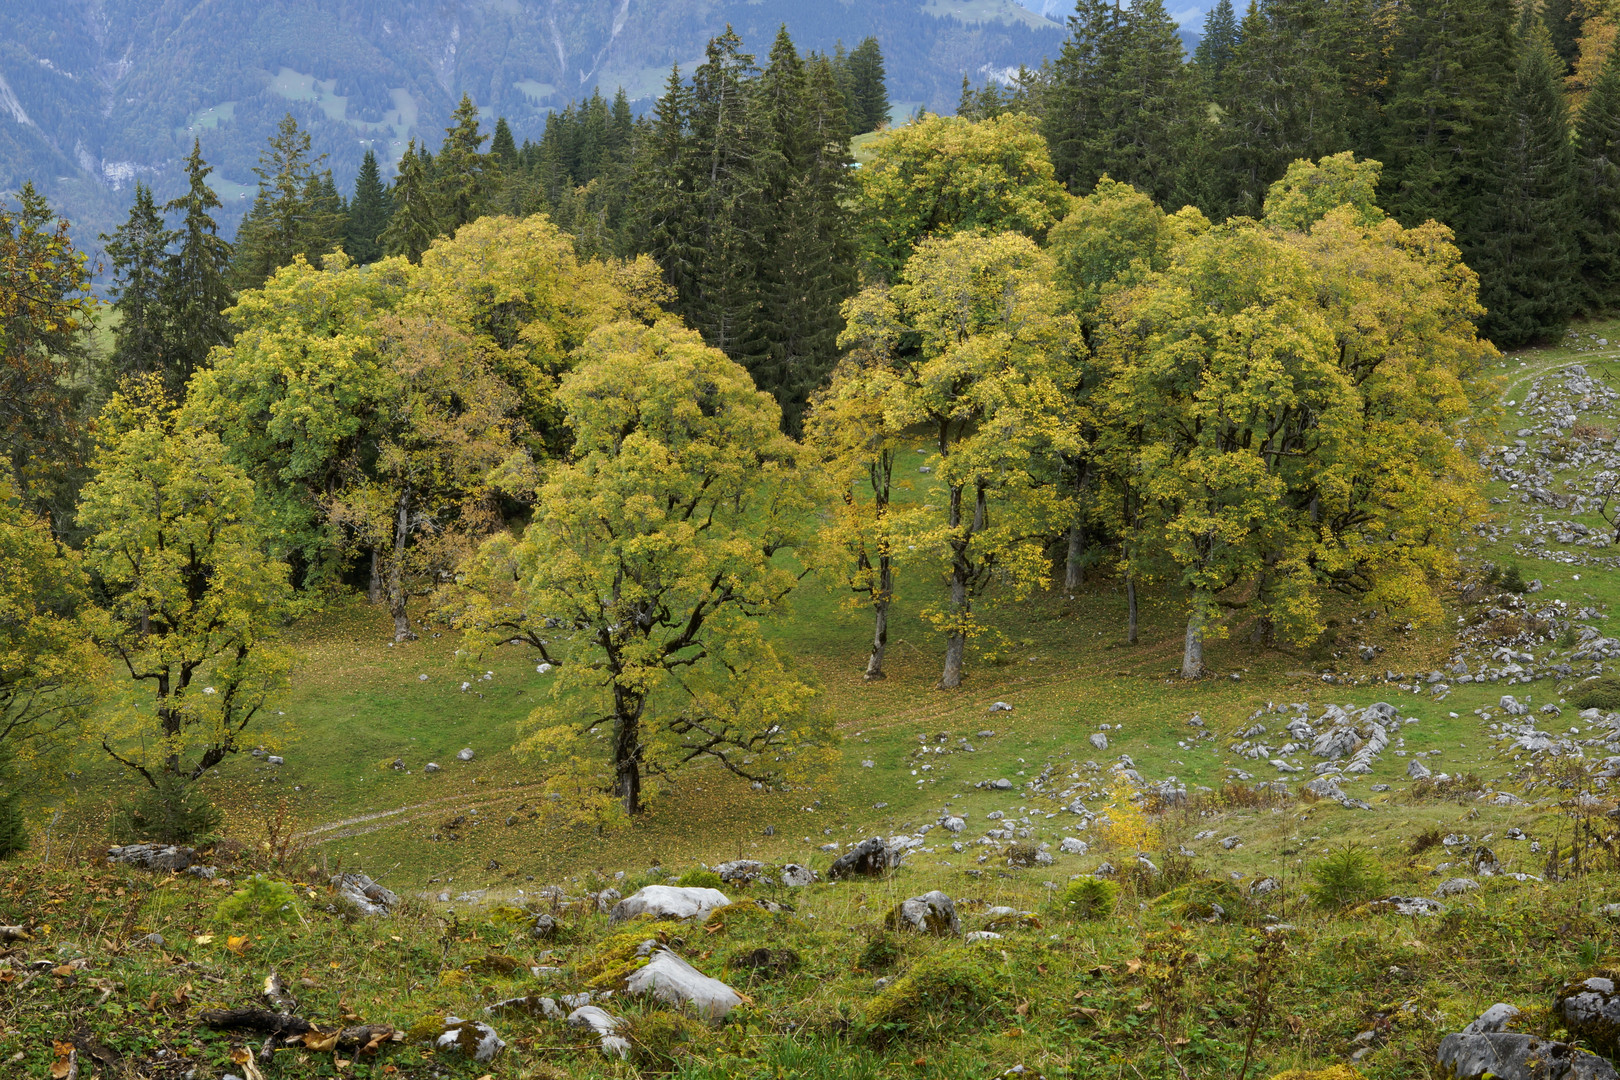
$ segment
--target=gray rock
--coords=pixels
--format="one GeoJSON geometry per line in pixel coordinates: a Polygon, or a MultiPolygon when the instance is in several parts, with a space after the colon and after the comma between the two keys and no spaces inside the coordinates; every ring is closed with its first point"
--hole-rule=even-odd
{"type": "Polygon", "coordinates": [[[1616,982],[1606,973],[1575,979],[1564,986],[1555,997],[1555,1011],[1571,1033],[1584,1039],[1597,1050],[1612,1056],[1620,1049],[1620,993],[1616,992],[1616,982]]]}
{"type": "Polygon", "coordinates": [[[1503,1032],[1507,1024],[1519,1016],[1521,1012],[1516,1007],[1505,1003],[1498,1003],[1491,1006],[1472,1022],[1464,1028],[1462,1034],[1470,1035],[1503,1032]]]}
{"type": "Polygon", "coordinates": [[[990,783],[990,786],[996,790],[1008,790],[1012,789],[1013,785],[1011,781],[1004,778],[1000,778],[990,783]]]}
{"type": "Polygon", "coordinates": [[[424,772],[431,773],[441,771],[441,766],[434,762],[428,762],[424,767],[424,772]]]}
{"type": "Polygon", "coordinates": [[[880,837],[872,837],[860,843],[833,862],[827,874],[830,880],[862,876],[879,876],[898,866],[904,854],[904,848],[894,846],[880,837]]]}
{"type": "Polygon", "coordinates": [[[395,771],[405,771],[406,765],[402,758],[396,758],[390,767],[395,771]]]}
{"type": "Polygon", "coordinates": [[[557,922],[551,914],[542,913],[536,916],[530,928],[530,934],[535,938],[544,940],[555,936],[557,929],[557,922]]]}
{"type": "Polygon", "coordinates": [[[475,754],[471,748],[465,748],[458,752],[457,757],[458,761],[467,762],[474,760],[475,754]]]}
{"type": "Polygon", "coordinates": [[[108,863],[113,864],[122,864],[155,871],[183,871],[195,863],[197,854],[194,848],[148,843],[141,843],[108,848],[108,863]]]}
{"type": "Polygon", "coordinates": [[[1620,1076],[1607,1061],[1566,1044],[1519,1033],[1491,1032],[1479,1034],[1452,1033],[1443,1039],[1437,1053],[1437,1060],[1444,1074],[1454,1080],[1558,1080],[1620,1080],[1620,1076]]]}
{"type": "Polygon", "coordinates": [[[704,916],[716,908],[731,904],[730,899],[718,890],[706,888],[688,888],[655,885],[645,887],[616,903],[610,914],[610,923],[619,923],[643,914],[662,919],[685,919],[704,916]]]}
{"type": "Polygon", "coordinates": [[[1258,879],[1250,886],[1249,891],[1250,895],[1265,895],[1282,890],[1282,883],[1274,877],[1267,876],[1258,879]]]}
{"type": "Polygon", "coordinates": [[[493,1027],[484,1022],[475,1020],[464,1020],[454,1016],[445,1016],[442,1031],[433,1040],[435,1047],[441,1051],[456,1051],[470,1059],[482,1063],[494,1060],[506,1046],[493,1027]]]}
{"type": "Polygon", "coordinates": [[[964,939],[966,943],[981,943],[1002,940],[1003,935],[994,931],[982,930],[968,932],[964,939]]]}
{"type": "Polygon", "coordinates": [[[625,1021],[613,1016],[597,1006],[587,1004],[575,1008],[566,1018],[567,1026],[593,1031],[598,1037],[602,1053],[608,1057],[627,1058],[630,1050],[630,1042],[614,1033],[625,1021]]]}
{"type": "Polygon", "coordinates": [[[1424,897],[1391,897],[1371,902],[1367,905],[1372,911],[1386,912],[1406,916],[1436,916],[1444,913],[1445,907],[1435,900],[1424,897]]]}
{"type": "Polygon", "coordinates": [[[284,765],[284,759],[282,756],[274,755],[269,755],[266,760],[269,765],[276,766],[284,765]]]}
{"type": "Polygon", "coordinates": [[[819,880],[819,875],[811,868],[795,863],[786,863],[780,869],[779,878],[780,882],[784,887],[795,888],[805,887],[819,880]]]}
{"type": "Polygon", "coordinates": [[[905,900],[888,915],[886,923],[891,930],[907,929],[936,936],[955,936],[961,933],[961,925],[953,900],[939,889],[905,900]]]}
{"type": "Polygon", "coordinates": [[[961,817],[951,815],[947,815],[941,819],[939,824],[948,831],[954,834],[960,834],[965,828],[965,820],[961,817]]]}
{"type": "Polygon", "coordinates": [[[1074,837],[1064,837],[1059,844],[1059,851],[1065,854],[1084,855],[1088,853],[1088,846],[1086,842],[1074,837]]]}
{"type": "Polygon", "coordinates": [[[741,886],[750,884],[766,875],[767,865],[760,860],[740,859],[719,864],[713,869],[723,882],[729,885],[741,886]]]}
{"type": "Polygon", "coordinates": [[[1409,762],[1407,772],[1407,776],[1412,779],[1425,779],[1433,776],[1432,771],[1419,760],[1414,759],[1409,762]]]}
{"type": "Polygon", "coordinates": [[[353,905],[362,914],[369,916],[386,915],[401,902],[397,894],[376,883],[365,874],[356,872],[344,872],[331,877],[330,883],[338,895],[353,905]]]}
{"type": "Polygon", "coordinates": [[[703,974],[669,949],[660,947],[651,952],[649,962],[629,976],[626,982],[626,992],[631,995],[649,995],[678,1009],[689,1008],[712,1022],[718,1021],[743,1001],[741,997],[725,983],[703,974]]]}
{"type": "Polygon", "coordinates": [[[1089,740],[1090,744],[1098,751],[1106,751],[1110,745],[1106,735],[1101,732],[1096,732],[1090,735],[1089,740]]]}
{"type": "Polygon", "coordinates": [[[503,1000],[486,1007],[484,1011],[489,1015],[523,1015],[548,1019],[561,1019],[564,1015],[563,1010],[552,997],[546,996],[529,995],[524,997],[503,1000]]]}
{"type": "Polygon", "coordinates": [[[1445,898],[1476,890],[1480,887],[1477,881],[1464,877],[1445,879],[1435,890],[1435,896],[1445,898]]]}
{"type": "Polygon", "coordinates": [[[1232,850],[1243,845],[1243,840],[1238,836],[1233,835],[1225,838],[1220,841],[1220,846],[1225,850],[1232,850]]]}
{"type": "Polygon", "coordinates": [[[139,939],[138,944],[147,945],[161,949],[165,946],[166,942],[165,938],[159,933],[154,932],[146,935],[139,939]]]}
{"type": "Polygon", "coordinates": [[[1013,706],[1005,702],[997,701],[991,705],[988,711],[992,713],[1013,711],[1013,706]]]}

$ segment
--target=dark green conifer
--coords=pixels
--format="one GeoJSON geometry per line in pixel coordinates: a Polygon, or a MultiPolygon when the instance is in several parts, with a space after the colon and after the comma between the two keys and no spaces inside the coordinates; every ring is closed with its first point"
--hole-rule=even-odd
{"type": "Polygon", "coordinates": [[[440,215],[424,155],[418,152],[414,138],[409,143],[399,165],[399,171],[390,196],[392,215],[388,225],[378,238],[385,255],[405,255],[411,263],[417,263],[439,233],[440,215]]]}
{"type": "Polygon", "coordinates": [[[260,181],[257,196],[238,234],[233,271],[239,288],[255,288],[262,284],[269,276],[301,254],[313,259],[324,253],[323,243],[332,236],[332,224],[325,209],[316,205],[311,199],[319,190],[316,169],[326,155],[312,155],[310,134],[300,129],[295,119],[288,113],[280,123],[254,170],[260,181]]]}
{"type": "Polygon", "coordinates": [[[1408,227],[1432,218],[1456,229],[1466,257],[1474,246],[1472,207],[1482,195],[1505,118],[1515,59],[1512,0],[1415,0],[1403,9],[1395,41],[1393,87],[1386,115],[1382,205],[1408,227]]]}
{"type": "Polygon", "coordinates": [[[469,95],[464,95],[453,116],[453,125],[446,129],[446,138],[434,166],[434,177],[441,218],[438,231],[448,235],[482,215],[489,196],[489,161],[481,151],[482,143],[490,137],[480,132],[478,112],[469,95]]]}
{"type": "Polygon", "coordinates": [[[510,128],[504,116],[498,118],[492,139],[489,154],[491,161],[504,171],[512,168],[517,164],[518,156],[516,144],[510,128]]]}
{"type": "Polygon", "coordinates": [[[1577,195],[1583,307],[1589,314],[1605,313],[1620,309],[1620,38],[1616,39],[1581,109],[1577,120],[1577,195]]]}
{"type": "Polygon", "coordinates": [[[110,360],[111,374],[116,378],[165,370],[167,345],[163,299],[169,246],[173,239],[154,203],[150,187],[138,181],[129,218],[110,235],[102,234],[113,273],[111,293],[119,319],[113,331],[114,347],[110,360]]]}
{"type": "Polygon", "coordinates": [[[1239,26],[1231,0],[1218,0],[1217,4],[1207,13],[1201,39],[1194,52],[1192,60],[1198,77],[1208,92],[1216,92],[1224,72],[1232,60],[1239,41],[1239,26]]]}
{"type": "Polygon", "coordinates": [[[355,194],[349,204],[345,229],[345,250],[354,261],[361,264],[376,262],[384,253],[379,239],[387,227],[391,214],[391,206],[387,189],[381,180],[379,164],[374,152],[369,148],[364,155],[356,183],[355,194]]]}
{"type": "Polygon", "coordinates": [[[179,245],[170,260],[166,281],[165,307],[168,319],[170,372],[179,389],[207,359],[211,348],[231,341],[232,329],[223,312],[235,302],[230,282],[232,247],[220,237],[212,212],[221,208],[220,200],[206,181],[212,170],[200,155],[200,143],[194,142],[194,148],[186,163],[188,186],[185,194],[165,204],[165,212],[182,214],[176,236],[179,245]]]}
{"type": "Polygon", "coordinates": [[[1575,307],[1578,260],[1575,170],[1562,87],[1561,64],[1543,20],[1525,19],[1520,36],[1517,67],[1501,137],[1492,156],[1486,187],[1476,208],[1472,265],[1481,275],[1480,301],[1488,309],[1480,329],[1499,346],[1508,348],[1561,336],[1575,307]]]}
{"type": "Polygon", "coordinates": [[[877,130],[889,122],[890,104],[887,91],[885,65],[880,45],[876,37],[868,36],[848,56],[850,110],[856,134],[877,130]]]}

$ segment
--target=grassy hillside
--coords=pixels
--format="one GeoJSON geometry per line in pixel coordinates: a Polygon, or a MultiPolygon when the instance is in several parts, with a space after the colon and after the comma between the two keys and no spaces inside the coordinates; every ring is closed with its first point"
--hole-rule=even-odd
{"type": "MultiPolygon", "coordinates": [[[[1125,645],[1123,595],[1108,577],[994,612],[1014,647],[972,665],[966,691],[934,692],[943,646],[914,616],[924,584],[904,577],[885,683],[862,682],[867,617],[826,581],[809,581],[777,634],[840,727],[844,760],[819,788],[767,794],[710,769],[683,773],[635,827],[613,833],[547,828],[534,763],[515,751],[522,720],[547,685],[533,658],[511,647],[468,663],[448,633],[392,646],[383,614],[352,601],[296,629],[303,660],[264,744],[284,765],[242,755],[211,779],[232,841],[212,857],[238,884],[255,868],[297,883],[297,919],[282,926],[214,922],[212,909],[233,887],[100,866],[107,806],[127,782],[88,749],[38,801],[36,851],[0,874],[0,923],[34,924],[36,940],[13,947],[0,1056],[42,1077],[76,1025],[155,1075],[215,1077],[230,1069],[230,1036],[198,1027],[196,1006],[251,1004],[269,968],[298,979],[307,1017],[335,1023],[347,1015],[407,1030],[445,1012],[467,1017],[501,997],[585,991],[619,939],[582,895],[612,886],[622,892],[738,856],[827,867],[838,851],[871,834],[918,836],[901,869],[887,879],[756,893],[793,911],[734,910],[715,923],[642,929],[753,1000],[719,1031],[677,1021],[667,1010],[615,997],[610,1009],[630,1018],[636,1070],[689,1076],[995,1076],[1016,1065],[1050,1076],[1235,1076],[1253,1025],[1257,1074],[1359,1056],[1368,1077],[1429,1076],[1437,1041],[1498,999],[1527,1009],[1524,1030],[1558,1033],[1545,1007],[1561,980],[1607,955],[1615,933],[1601,906],[1620,899],[1599,761],[1618,750],[1608,721],[1577,708],[1604,663],[1585,639],[1606,638],[1619,585],[1601,498],[1619,465],[1620,323],[1584,326],[1559,347],[1504,357],[1487,463],[1494,519],[1478,523],[1468,554],[1476,572],[1452,597],[1446,625],[1416,629],[1345,606],[1328,641],[1306,652],[1252,647],[1242,624],[1210,651],[1214,677],[1190,685],[1175,678],[1182,614],[1173,594],[1145,595],[1140,646],[1125,645]],[[1317,762],[1283,727],[1301,715],[1321,729],[1326,708],[1382,702],[1402,718],[1365,774],[1342,779],[1349,806],[1304,788],[1317,762]],[[1353,844],[1387,876],[1374,895],[1433,895],[1443,880],[1469,876],[1483,887],[1443,899],[1444,915],[1417,919],[1313,904],[1313,869],[1353,844]],[[937,887],[958,900],[967,931],[996,922],[1003,938],[974,944],[887,933],[881,922],[897,901],[937,887]],[[389,919],[350,921],[324,912],[327,874],[360,868],[407,898],[389,919]],[[1122,896],[1111,917],[1077,922],[1056,899],[1061,889],[1109,863],[1122,896]],[[762,947],[795,951],[792,971],[749,977],[740,960],[762,947]],[[1121,766],[1152,786],[1151,820],[1133,812],[1121,766]],[[526,925],[542,909],[563,923],[555,941],[535,941],[526,925]],[[1287,921],[1282,953],[1264,951],[1258,927],[1287,921]],[[1034,855],[1010,844],[1049,845],[1050,865],[1012,866],[1034,855]],[[965,819],[959,836],[934,825],[947,814],[965,819]],[[1060,853],[1065,836],[1086,842],[1086,854],[1060,853]],[[1289,780],[1287,796],[1254,785],[1289,780]],[[1504,694],[1532,710],[1515,717],[1504,694]],[[163,948],[134,944],[155,931],[163,948]]],[[[406,1044],[373,1060],[284,1048],[273,1065],[283,1075],[627,1076],[632,1066],[605,1063],[587,1037],[548,1020],[495,1018],[511,1047],[496,1064],[456,1063],[406,1044]]],[[[928,456],[918,449],[899,471],[920,483],[928,456]]]]}

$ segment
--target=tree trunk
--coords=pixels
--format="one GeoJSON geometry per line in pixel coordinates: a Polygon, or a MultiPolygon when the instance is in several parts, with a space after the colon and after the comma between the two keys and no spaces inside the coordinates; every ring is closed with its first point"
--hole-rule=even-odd
{"type": "Polygon", "coordinates": [[[1138,604],[1134,576],[1126,575],[1126,586],[1128,605],[1127,642],[1131,645],[1138,645],[1138,604]]]}
{"type": "Polygon", "coordinates": [[[864,677],[868,681],[884,680],[886,675],[882,668],[886,644],[889,601],[885,599],[875,603],[875,624],[872,648],[864,677]]]}
{"type": "Polygon", "coordinates": [[[963,663],[966,635],[963,631],[954,631],[947,635],[947,647],[943,675],[937,688],[944,689],[955,689],[960,687],[963,673],[963,663]]]}
{"type": "Polygon", "coordinates": [[[1068,539],[1066,563],[1065,590],[1072,595],[1077,588],[1084,583],[1084,569],[1082,561],[1085,551],[1085,530],[1083,525],[1078,521],[1071,524],[1068,531],[1068,539]]]}
{"type": "Polygon", "coordinates": [[[417,635],[411,630],[407,610],[407,597],[403,580],[403,569],[404,553],[408,538],[410,490],[406,489],[399,501],[393,556],[390,561],[388,584],[388,602],[394,625],[394,641],[399,642],[415,639],[417,635]]]}
{"type": "Polygon", "coordinates": [[[1195,611],[1189,615],[1186,631],[1184,654],[1180,675],[1185,679],[1201,678],[1205,674],[1203,650],[1204,619],[1202,611],[1195,611]]]}
{"type": "Polygon", "coordinates": [[[641,779],[639,767],[639,707],[634,715],[621,710],[614,723],[614,744],[615,790],[627,815],[634,816],[641,812],[642,806],[640,801],[641,779]]]}
{"type": "Polygon", "coordinates": [[[368,587],[368,604],[377,605],[381,602],[383,585],[379,562],[380,558],[378,548],[372,547],[370,554],[370,575],[368,587]]]}

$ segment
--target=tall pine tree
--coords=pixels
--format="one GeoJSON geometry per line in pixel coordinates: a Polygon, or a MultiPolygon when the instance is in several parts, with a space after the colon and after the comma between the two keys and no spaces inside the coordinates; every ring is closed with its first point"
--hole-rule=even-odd
{"type": "Polygon", "coordinates": [[[775,395],[782,407],[784,427],[797,434],[810,393],[820,385],[838,355],[837,338],[842,328],[841,303],[855,291],[855,246],[849,212],[848,125],[831,63],[818,56],[804,64],[783,26],[756,86],[762,115],[763,138],[754,163],[762,181],[760,242],[754,260],[757,267],[758,312],[740,356],[759,387],[775,395]]]}
{"type": "Polygon", "coordinates": [[[887,91],[885,63],[877,37],[868,36],[848,56],[849,102],[848,111],[853,120],[852,126],[856,134],[877,130],[889,122],[890,104],[887,91]]]}
{"type": "Polygon", "coordinates": [[[1576,305],[1578,267],[1575,166],[1562,87],[1562,66],[1544,21],[1533,17],[1522,20],[1517,64],[1500,139],[1493,154],[1485,188],[1474,208],[1474,256],[1468,261],[1481,276],[1480,301],[1488,311],[1480,330],[1502,348],[1561,336],[1576,305]]]}
{"type": "Polygon", "coordinates": [[[1192,60],[1198,78],[1208,94],[1218,95],[1223,75],[1234,56],[1239,40],[1239,26],[1231,0],[1218,0],[1217,4],[1207,12],[1201,39],[1194,52],[1192,60]]]}
{"type": "Polygon", "coordinates": [[[1474,223],[1480,215],[1468,212],[1482,196],[1506,115],[1515,59],[1512,0],[1412,0],[1401,16],[1395,44],[1393,88],[1386,112],[1382,205],[1409,228],[1430,219],[1452,226],[1469,261],[1475,247],[1474,223]]]}
{"type": "Polygon", "coordinates": [[[435,162],[434,175],[440,219],[438,232],[448,235],[482,215],[490,195],[490,164],[480,147],[489,136],[480,133],[478,112],[469,95],[464,95],[452,118],[453,125],[446,129],[446,139],[435,162]]]}
{"type": "Polygon", "coordinates": [[[164,211],[181,215],[176,237],[178,246],[169,262],[164,303],[169,327],[171,375],[181,386],[206,362],[211,348],[231,342],[231,325],[223,313],[234,301],[229,275],[233,257],[232,246],[220,237],[213,214],[222,204],[206,181],[213,169],[202,158],[197,141],[186,162],[188,185],[186,193],[164,205],[164,211]]]}
{"type": "Polygon", "coordinates": [[[136,183],[135,198],[128,218],[112,235],[102,234],[113,270],[112,307],[120,317],[113,331],[115,346],[109,362],[115,378],[164,371],[167,350],[165,316],[162,299],[165,289],[164,275],[172,237],[154,203],[151,190],[145,183],[136,183]]]}
{"type": "Polygon", "coordinates": [[[388,225],[379,236],[379,243],[386,255],[404,255],[411,263],[417,263],[439,233],[440,215],[427,162],[412,139],[400,161],[398,174],[390,196],[392,212],[388,225]]]}
{"type": "Polygon", "coordinates": [[[310,133],[300,129],[295,118],[288,113],[280,123],[254,170],[259,179],[258,194],[238,233],[234,272],[239,288],[256,288],[278,269],[291,263],[298,254],[316,262],[335,237],[335,225],[329,209],[319,203],[320,183],[316,169],[326,156],[312,154],[310,133]]]}
{"type": "Polygon", "coordinates": [[[1583,308],[1590,313],[1606,313],[1620,308],[1620,37],[1617,37],[1579,112],[1577,127],[1577,196],[1583,308]]]}
{"type": "Polygon", "coordinates": [[[384,254],[380,239],[389,222],[392,210],[388,192],[381,179],[378,161],[374,152],[369,148],[364,155],[357,179],[354,198],[349,203],[345,228],[345,251],[356,263],[367,264],[377,261],[384,254]]]}

